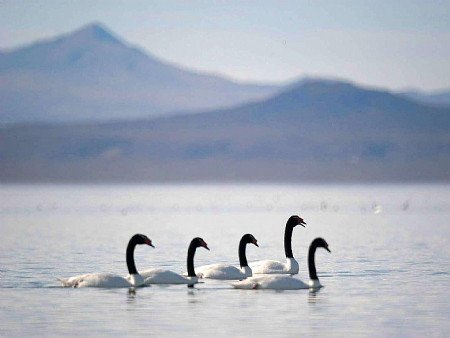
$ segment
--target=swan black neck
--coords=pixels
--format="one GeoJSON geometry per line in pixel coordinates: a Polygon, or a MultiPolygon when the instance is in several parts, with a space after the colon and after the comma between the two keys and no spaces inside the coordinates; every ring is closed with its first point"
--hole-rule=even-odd
{"type": "Polygon", "coordinates": [[[129,274],[136,274],[138,273],[135,265],[134,256],[134,252],[135,248],[138,243],[138,235],[134,235],[130,240],[127,247],[126,254],[126,261],[129,274]]]}
{"type": "Polygon", "coordinates": [[[311,280],[318,280],[315,263],[315,253],[318,246],[313,242],[310,247],[309,249],[308,256],[308,263],[309,275],[311,280]]]}
{"type": "Polygon", "coordinates": [[[248,242],[246,241],[245,236],[241,238],[239,245],[239,250],[238,250],[240,266],[241,268],[244,267],[248,266],[248,264],[246,256],[246,247],[248,242]]]}
{"type": "Polygon", "coordinates": [[[292,247],[291,243],[293,230],[295,228],[288,222],[285,227],[284,244],[285,254],[286,258],[293,258],[292,247]]]}
{"type": "Polygon", "coordinates": [[[328,251],[329,252],[331,252],[328,246],[328,243],[322,238],[317,238],[315,239],[314,239],[309,248],[308,257],[308,264],[310,279],[313,280],[318,280],[318,278],[315,265],[315,253],[317,248],[321,247],[328,251]]]}
{"type": "Polygon", "coordinates": [[[191,277],[196,277],[196,275],[194,267],[194,257],[198,244],[194,243],[194,241],[192,241],[189,246],[188,250],[187,259],[187,268],[188,276],[191,277]]]}

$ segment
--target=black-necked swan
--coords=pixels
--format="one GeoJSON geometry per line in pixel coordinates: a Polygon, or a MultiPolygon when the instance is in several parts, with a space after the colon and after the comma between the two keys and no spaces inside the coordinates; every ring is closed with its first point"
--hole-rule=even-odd
{"type": "Polygon", "coordinates": [[[203,278],[215,279],[222,280],[240,280],[252,276],[252,271],[248,264],[246,256],[246,246],[250,243],[258,246],[256,238],[250,234],[245,234],[241,239],[239,243],[239,247],[238,252],[239,255],[240,269],[234,266],[223,264],[214,264],[202,266],[196,269],[198,277],[203,278]]]}
{"type": "Polygon", "coordinates": [[[135,265],[134,256],[134,252],[136,245],[146,244],[152,247],[154,247],[151,240],[147,236],[140,234],[135,234],[129,241],[126,251],[126,261],[129,274],[126,278],[120,276],[108,273],[90,274],[79,275],[65,279],[59,279],[64,287],[97,287],[110,288],[131,287],[135,287],[144,285],[144,280],[137,270],[135,265]]]}
{"type": "Polygon", "coordinates": [[[306,224],[303,219],[298,216],[294,215],[289,218],[287,222],[285,227],[284,242],[284,246],[286,259],[286,263],[281,262],[272,260],[266,260],[249,263],[254,275],[255,274],[297,274],[299,270],[299,266],[298,263],[293,256],[291,243],[292,237],[292,233],[295,226],[300,225],[304,227],[306,224]]]}
{"type": "Polygon", "coordinates": [[[208,250],[209,250],[206,242],[202,238],[196,237],[191,242],[188,249],[187,260],[187,264],[188,276],[186,277],[172,271],[158,268],[148,270],[141,272],[141,276],[145,279],[145,284],[183,284],[192,285],[197,283],[198,279],[195,272],[194,265],[194,257],[197,247],[203,247],[208,250]]]}
{"type": "Polygon", "coordinates": [[[316,238],[310,245],[308,256],[308,264],[310,280],[306,283],[294,277],[287,275],[262,275],[248,278],[232,284],[233,287],[240,289],[264,289],[285,290],[308,289],[317,289],[322,287],[318,278],[315,265],[315,250],[320,247],[324,248],[329,252],[331,252],[326,241],[321,238],[316,238]]]}

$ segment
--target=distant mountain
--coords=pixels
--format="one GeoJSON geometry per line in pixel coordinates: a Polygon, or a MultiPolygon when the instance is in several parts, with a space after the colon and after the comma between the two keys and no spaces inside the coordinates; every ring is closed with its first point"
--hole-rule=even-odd
{"type": "Polygon", "coordinates": [[[98,124],[22,126],[0,129],[0,180],[5,181],[234,181],[323,182],[450,181],[450,109],[422,105],[385,91],[375,90],[337,81],[307,80],[299,83],[272,98],[230,109],[224,109],[205,113],[148,120],[98,124]]]}
{"type": "Polygon", "coordinates": [[[106,120],[129,118],[148,117],[176,111],[203,110],[236,105],[241,103],[260,99],[274,93],[279,87],[268,85],[257,85],[237,83],[221,77],[198,73],[184,69],[160,60],[153,56],[125,43],[98,24],[92,24],[72,33],[47,41],[43,41],[12,51],[0,53],[0,123],[44,121],[50,122],[106,120]]]}
{"type": "Polygon", "coordinates": [[[426,104],[430,104],[450,107],[450,90],[446,90],[430,92],[426,92],[417,90],[409,90],[399,94],[418,102],[426,104]]]}

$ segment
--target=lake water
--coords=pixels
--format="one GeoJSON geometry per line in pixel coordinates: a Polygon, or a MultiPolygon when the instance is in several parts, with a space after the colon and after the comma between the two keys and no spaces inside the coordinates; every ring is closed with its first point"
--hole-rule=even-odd
{"type": "Polygon", "coordinates": [[[450,245],[450,185],[355,185],[349,186],[229,185],[116,185],[1,185],[0,197],[0,336],[109,336],[113,335],[158,336],[287,336],[450,336],[450,245]],[[129,238],[135,233],[144,233],[152,239],[157,249],[138,245],[135,255],[137,268],[165,267],[184,272],[187,246],[193,237],[202,236],[212,251],[198,249],[195,265],[226,262],[238,265],[237,248],[240,237],[249,231],[257,238],[260,247],[248,246],[247,260],[283,259],[283,236],[286,219],[293,214],[299,214],[308,224],[306,228],[296,227],[293,236],[293,252],[300,265],[300,278],[308,280],[306,258],[309,243],[316,237],[324,237],[329,244],[332,254],[320,249],[316,253],[317,271],[324,288],[317,292],[307,291],[233,290],[227,282],[207,281],[190,290],[185,286],[152,286],[131,291],[127,289],[61,288],[55,278],[91,272],[111,272],[126,276],[125,249],[129,238]]]}

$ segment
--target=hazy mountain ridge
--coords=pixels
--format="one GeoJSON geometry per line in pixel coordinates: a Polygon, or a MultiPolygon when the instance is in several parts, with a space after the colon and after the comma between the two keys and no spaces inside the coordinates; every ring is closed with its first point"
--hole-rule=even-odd
{"type": "Polygon", "coordinates": [[[422,105],[385,91],[359,87],[353,84],[338,81],[308,80],[292,85],[285,91],[261,102],[199,114],[144,120],[111,123],[56,126],[27,126],[6,128],[0,131],[1,180],[17,180],[104,181],[169,181],[180,180],[245,181],[353,181],[450,181],[450,109],[422,105]]]}
{"type": "Polygon", "coordinates": [[[450,107],[450,90],[443,90],[428,92],[417,90],[410,90],[400,93],[400,94],[412,100],[426,104],[431,104],[439,106],[443,106],[450,107]]]}
{"type": "Polygon", "coordinates": [[[132,46],[129,46],[100,26],[95,24],[57,38],[36,43],[16,50],[0,53],[0,123],[44,121],[51,122],[105,120],[125,118],[148,117],[176,111],[202,110],[225,106],[231,106],[248,101],[260,99],[274,93],[279,87],[266,85],[240,84],[218,76],[196,73],[165,62],[132,46]]]}

